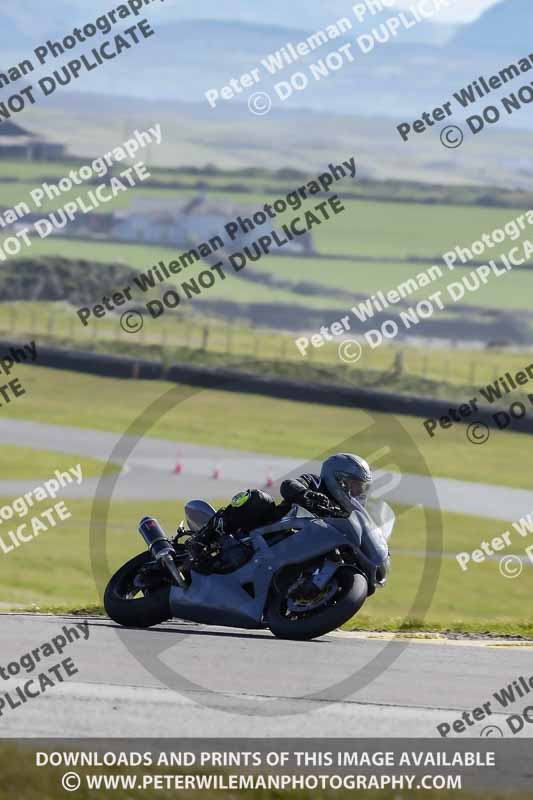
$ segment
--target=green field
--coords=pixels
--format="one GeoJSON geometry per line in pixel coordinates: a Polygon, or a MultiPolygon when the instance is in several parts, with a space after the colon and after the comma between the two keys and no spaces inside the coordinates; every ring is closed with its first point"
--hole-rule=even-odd
{"type": "MultiPolygon", "coordinates": [[[[340,308],[356,322],[356,318],[349,314],[351,306],[360,302],[360,298],[350,300],[350,294],[372,295],[381,290],[386,295],[389,290],[396,290],[399,285],[424,273],[434,264],[438,264],[443,272],[443,276],[426,287],[405,296],[405,304],[412,305],[438,291],[443,291],[443,303],[454,312],[455,304],[445,291],[449,284],[458,282],[475,267],[450,271],[436,259],[423,264],[355,262],[343,261],[329,261],[325,258],[305,260],[299,258],[269,257],[261,260],[257,266],[250,264],[245,267],[252,272],[266,272],[293,283],[311,282],[346,292],[346,300],[324,295],[321,299],[321,307],[340,308]]],[[[533,287],[533,270],[514,270],[500,277],[491,276],[485,285],[475,292],[467,292],[460,303],[481,308],[488,307],[508,310],[529,308],[526,298],[533,287]]],[[[311,307],[316,307],[317,297],[291,292],[289,301],[294,304],[304,303],[311,307]]],[[[235,293],[239,292],[242,281],[238,281],[235,293]]],[[[266,286],[261,289],[267,292],[273,291],[266,286]]],[[[396,310],[393,305],[390,310],[393,315],[396,310]]],[[[423,283],[424,278],[419,278],[418,285],[423,283]]],[[[360,253],[352,247],[351,252],[360,253]]],[[[436,317],[442,317],[441,313],[437,312],[436,317]]],[[[404,311],[404,305],[397,307],[404,311]]],[[[378,257],[384,253],[376,252],[378,257]]]]}
{"type": "MultiPolygon", "coordinates": [[[[66,470],[75,465],[81,465],[83,478],[100,477],[106,462],[73,454],[55,453],[48,451],[13,445],[0,445],[0,480],[17,480],[52,477],[54,470],[66,470]]],[[[112,464],[109,468],[113,471],[112,464]]]]}
{"type": "Polygon", "coordinates": [[[380,203],[368,201],[346,201],[347,211],[336,217],[332,225],[324,225],[317,229],[316,239],[319,251],[377,257],[404,258],[416,256],[433,259],[459,245],[467,247],[484,233],[490,233],[524,212],[516,209],[508,209],[472,207],[433,205],[414,205],[406,203],[380,203]]]}
{"type": "MultiPolygon", "coordinates": [[[[314,230],[315,243],[320,252],[353,254],[359,257],[399,259],[394,263],[334,261],[324,258],[266,257],[235,275],[228,266],[228,278],[180,305],[180,313],[153,320],[148,317],[143,333],[134,339],[145,348],[162,348],[168,363],[174,358],[202,361],[204,351],[269,360],[298,363],[295,374],[311,378],[293,340],[301,334],[254,328],[243,317],[251,303],[285,309],[288,320],[293,309],[310,311],[307,336],[345,315],[355,322],[349,308],[356,302],[354,295],[386,291],[427,269],[444,251],[458,244],[466,246],[485,233],[520,215],[520,209],[407,202],[445,189],[391,182],[391,195],[399,201],[346,200],[346,212],[314,230]],[[346,292],[346,298],[330,297],[327,292],[312,295],[245,279],[258,271],[284,279],[294,285],[305,282],[346,292]],[[215,301],[238,303],[242,309],[218,324],[208,303],[215,301]],[[414,256],[428,260],[416,265],[399,261],[414,256]]],[[[381,374],[391,369],[397,351],[404,352],[405,379],[382,384],[391,390],[430,394],[441,397],[452,397],[448,385],[461,387],[462,396],[472,396],[478,382],[488,382],[511,367],[521,368],[528,357],[517,353],[450,349],[427,350],[395,343],[372,351],[367,347],[359,364],[347,369],[338,362],[337,341],[318,349],[309,348],[309,358],[318,370],[323,363],[338,371],[339,381],[381,386],[381,374]]],[[[57,336],[64,345],[69,339],[82,346],[113,349],[116,343],[132,346],[132,338],[120,332],[116,317],[93,321],[84,329],[69,306],[18,303],[0,306],[0,327],[10,334],[40,334],[46,339],[57,336]]],[[[133,244],[55,239],[37,240],[20,255],[84,258],[104,263],[121,262],[141,271],[181,254],[173,248],[133,244]]],[[[476,320],[482,333],[485,307],[508,311],[529,309],[533,272],[516,270],[500,278],[491,277],[488,285],[473,293],[467,293],[463,301],[477,310],[451,315],[452,303],[434,317],[446,321],[452,338],[455,320],[476,320]]],[[[179,174],[157,167],[156,178],[188,182],[203,180],[216,187],[228,180],[252,188],[253,194],[215,192],[214,199],[231,208],[237,203],[252,210],[274,197],[261,192],[261,187],[280,185],[280,193],[292,187],[288,181],[263,172],[222,173],[208,176],[179,174]]],[[[77,165],[1,162],[0,167],[0,189],[13,205],[19,191],[27,192],[38,179],[58,177],[77,165]],[[27,183],[17,185],[1,181],[19,174],[27,183]]],[[[413,302],[443,288],[447,282],[460,280],[467,270],[447,271],[442,279],[410,296],[413,302]]],[[[120,203],[136,196],[189,197],[190,191],[140,189],[119,197],[120,203]]],[[[472,203],[480,187],[447,190],[472,203]]],[[[204,266],[196,265],[168,282],[192,279],[204,266]]],[[[367,192],[383,192],[382,184],[357,182],[352,185],[367,192]]],[[[493,257],[513,244],[509,242],[489,253],[493,257]]],[[[301,212],[290,212],[279,218],[280,223],[301,212]]],[[[148,301],[152,295],[137,293],[140,300],[148,301]]],[[[49,204],[57,207],[66,197],[49,204]]],[[[306,181],[294,179],[294,187],[306,181]]]]}
{"type": "MultiPolygon", "coordinates": [[[[430,206],[379,204],[363,201],[348,201],[346,213],[315,229],[315,242],[318,252],[326,254],[320,259],[304,259],[287,256],[263,257],[260,261],[246,266],[248,273],[261,272],[277,276],[294,284],[309,282],[346,292],[346,298],[305,294],[289,289],[276,289],[264,284],[252,283],[235,274],[228,264],[225,270],[228,278],[194,299],[194,306],[202,306],[203,301],[223,299],[246,303],[282,303],[349,312],[351,294],[372,294],[381,289],[385,292],[424,272],[433,264],[438,263],[445,273],[441,279],[407,297],[407,301],[421,299],[460,279],[474,267],[449,271],[440,262],[440,255],[459,244],[468,246],[478,237],[519,214],[508,209],[470,209],[467,216],[463,208],[451,206],[430,206]],[[398,259],[397,263],[328,261],[327,254],[336,254],[398,259]],[[412,257],[428,259],[420,264],[401,263],[401,259],[412,257]],[[387,220],[380,232],[375,229],[376,215],[387,220]],[[460,227],[459,219],[465,229],[462,236],[454,232],[460,227]],[[396,210],[403,220],[396,225],[396,210]]],[[[19,257],[51,255],[108,262],[117,261],[144,271],[161,260],[167,263],[182,254],[176,248],[145,245],[50,238],[43,240],[33,238],[31,248],[23,248],[19,257]]],[[[480,308],[488,306],[501,309],[527,309],[533,278],[533,271],[515,270],[501,277],[491,276],[487,284],[474,293],[467,292],[462,302],[480,308]]],[[[197,264],[181,276],[172,277],[169,281],[178,283],[197,274],[203,267],[197,264]]],[[[12,197],[13,188],[0,183],[0,205],[12,197]]],[[[509,251],[517,243],[509,242],[491,251],[487,259],[509,251]]],[[[266,198],[257,196],[251,208],[259,207],[266,198]]],[[[124,205],[129,195],[119,195],[118,201],[124,205]]],[[[263,235],[267,230],[259,227],[257,235],[263,235]]],[[[448,307],[454,308],[453,302],[446,297],[448,307]]],[[[152,196],[163,196],[155,190],[152,196]]]]}
{"type": "MultiPolygon", "coordinates": [[[[291,306],[300,306],[318,310],[329,309],[329,315],[324,314],[324,325],[346,314],[357,323],[350,311],[352,305],[359,303],[360,299],[350,298],[350,293],[370,295],[380,290],[385,293],[428,269],[431,263],[417,265],[378,263],[332,262],[325,259],[304,260],[300,258],[265,257],[256,265],[246,265],[247,274],[260,272],[274,275],[293,284],[310,282],[346,292],[346,299],[320,294],[305,294],[289,288],[277,289],[265,284],[245,281],[245,275],[235,274],[228,263],[225,267],[226,280],[216,282],[211,289],[188,301],[189,307],[201,309],[206,301],[226,300],[241,303],[285,304],[289,315],[291,306]],[[334,319],[330,321],[331,310],[336,310],[334,319]]],[[[182,254],[174,248],[120,243],[35,239],[30,249],[22,250],[19,257],[56,256],[75,259],[82,258],[105,263],[120,262],[143,272],[161,261],[167,263],[182,254]]],[[[528,297],[533,285],[533,270],[515,270],[501,277],[492,276],[477,292],[465,294],[462,303],[477,307],[482,311],[486,306],[503,310],[529,310],[528,297]]],[[[455,305],[446,293],[446,287],[453,282],[459,282],[470,270],[445,271],[443,277],[424,289],[420,289],[407,296],[406,302],[411,305],[437,291],[443,291],[443,303],[453,312],[455,305]]],[[[182,276],[172,276],[166,283],[177,285],[198,275],[205,266],[190,267],[182,276]]],[[[137,291],[136,299],[153,300],[153,293],[144,295],[137,291]]],[[[441,318],[442,314],[438,311],[434,318],[441,318]]]]}
{"type": "MultiPolygon", "coordinates": [[[[370,294],[391,289],[440,262],[442,254],[458,245],[468,247],[482,236],[524,213],[523,209],[406,202],[420,195],[421,188],[400,183],[390,189],[397,202],[364,199],[343,201],[346,211],[312,230],[315,247],[321,258],[304,260],[289,256],[267,257],[247,266],[247,274],[261,271],[297,284],[305,281],[346,292],[346,300],[319,294],[311,295],[245,280],[246,275],[237,276],[227,265],[228,279],[217,281],[213,288],[188,303],[201,311],[206,300],[222,300],[248,304],[294,305],[349,313],[350,294],[370,294]],[[332,261],[328,255],[358,256],[360,262],[332,261]],[[401,262],[414,257],[424,260],[419,265],[401,262]],[[378,260],[364,262],[365,257],[378,260]]],[[[295,178],[293,183],[269,175],[226,174],[210,176],[180,175],[158,169],[153,177],[167,181],[177,180],[192,187],[181,189],[135,188],[120,194],[113,202],[101,206],[97,211],[108,213],[140,201],[160,200],[162,205],[184,201],[198,193],[193,183],[204,180],[208,183],[211,202],[220,207],[222,234],[224,222],[238,213],[251,213],[307,181],[295,178]],[[220,190],[226,182],[251,188],[250,194],[220,190]],[[278,184],[280,190],[266,192],[262,187],[273,189],[278,184]]],[[[180,254],[176,249],[130,244],[50,239],[33,239],[31,248],[23,248],[21,257],[47,255],[91,259],[104,262],[118,261],[140,270],[149,268],[160,260],[169,262],[180,254]]],[[[79,165],[0,162],[0,205],[11,207],[21,201],[28,201],[29,192],[45,178],[52,181],[79,165]],[[24,182],[12,184],[7,180],[19,176],[24,182]]],[[[504,310],[527,309],[533,281],[532,272],[516,270],[500,278],[493,277],[477,292],[467,294],[463,302],[481,310],[487,306],[504,310]]],[[[445,273],[442,279],[410,296],[414,300],[424,298],[465,274],[463,269],[445,273]]],[[[73,190],[43,204],[43,214],[63,206],[91,188],[75,186],[73,190]]],[[[346,179],[334,185],[333,191],[382,191],[377,184],[362,184],[346,179]]],[[[290,210],[273,221],[276,229],[324,199],[310,197],[299,211],[290,210]]],[[[507,252],[517,243],[507,239],[502,245],[487,251],[486,260],[507,252]]],[[[203,267],[195,265],[186,275],[174,277],[175,283],[197,274],[203,267]]],[[[257,237],[268,233],[272,224],[256,228],[257,237]]],[[[470,199],[472,192],[465,188],[463,194],[470,199]]],[[[519,238],[523,241],[528,235],[527,229],[519,238]]]]}
{"type": "MultiPolygon", "coordinates": [[[[72,240],[59,240],[50,238],[45,240],[33,239],[31,248],[25,248],[19,253],[20,258],[47,256],[59,256],[63,258],[84,259],[105,263],[118,262],[142,271],[148,270],[160,261],[167,263],[177,258],[182,253],[174,248],[149,245],[72,240]]],[[[293,304],[312,307],[318,310],[324,307],[338,307],[340,311],[345,311],[346,304],[339,300],[325,301],[320,297],[310,297],[296,294],[290,291],[266,287],[240,279],[229,266],[225,270],[228,277],[224,280],[218,280],[209,291],[204,292],[187,303],[191,308],[201,306],[207,300],[225,300],[242,303],[252,303],[293,304]]],[[[201,264],[190,267],[181,275],[171,276],[167,283],[177,285],[193,278],[207,266],[201,264]]],[[[157,296],[153,292],[143,293],[138,289],[134,294],[134,299],[146,302],[157,296]]]]}
{"type": "MultiPolygon", "coordinates": [[[[312,230],[318,253],[392,258],[400,260],[412,257],[426,258],[430,264],[444,253],[458,245],[465,247],[480,239],[483,233],[489,233],[522,214],[526,210],[503,208],[468,207],[467,214],[464,206],[377,202],[365,200],[344,200],[345,211],[312,230]]],[[[100,207],[101,212],[129,206],[133,200],[160,198],[162,203],[190,197],[194,190],[137,189],[121,194],[112,202],[100,207]]],[[[213,202],[222,201],[225,207],[237,206],[252,213],[277,198],[273,195],[259,194],[234,195],[221,193],[213,202]]],[[[2,184],[0,178],[0,205],[12,206],[27,197],[34,184],[2,184]]],[[[274,228],[294,218],[323,200],[314,198],[305,202],[299,211],[290,210],[273,220],[274,228]]],[[[54,200],[46,200],[42,207],[43,213],[59,208],[80,194],[79,188],[54,200]]],[[[500,247],[490,251],[490,257],[506,251],[515,243],[509,240],[500,247]]],[[[268,231],[269,226],[256,227],[259,236],[268,231]]],[[[522,240],[527,238],[527,230],[520,235],[522,240]]]]}

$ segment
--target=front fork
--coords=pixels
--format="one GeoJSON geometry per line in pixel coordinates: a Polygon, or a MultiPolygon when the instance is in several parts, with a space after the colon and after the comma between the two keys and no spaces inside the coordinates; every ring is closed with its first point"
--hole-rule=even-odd
{"type": "Polygon", "coordinates": [[[312,583],[316,586],[319,591],[323,591],[325,589],[329,582],[340,566],[339,562],[334,562],[327,559],[323,564],[323,565],[315,570],[312,575],[312,583]]]}

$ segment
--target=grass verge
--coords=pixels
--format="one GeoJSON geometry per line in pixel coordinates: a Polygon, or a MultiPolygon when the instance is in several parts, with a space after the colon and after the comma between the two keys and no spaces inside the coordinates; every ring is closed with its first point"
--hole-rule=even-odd
{"type": "MultiPolygon", "coordinates": [[[[71,467],[81,465],[83,478],[98,477],[102,474],[105,465],[104,461],[75,454],[67,454],[13,445],[0,445],[0,480],[21,480],[26,479],[30,480],[50,477],[55,470],[66,471],[71,467]]],[[[112,472],[119,470],[111,465],[107,468],[112,472]]]]}

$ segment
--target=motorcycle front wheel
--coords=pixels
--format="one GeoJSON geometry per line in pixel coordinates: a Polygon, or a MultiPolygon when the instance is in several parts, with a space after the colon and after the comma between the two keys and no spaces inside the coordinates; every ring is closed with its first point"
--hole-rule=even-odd
{"type": "Polygon", "coordinates": [[[360,610],[368,594],[368,583],[364,576],[349,569],[341,567],[337,571],[324,591],[328,603],[319,606],[316,601],[310,602],[308,611],[302,602],[298,611],[291,610],[288,596],[275,590],[272,595],[266,613],[267,625],[275,636],[283,639],[308,640],[322,636],[340,627],[360,610]]]}
{"type": "Polygon", "coordinates": [[[169,603],[170,585],[156,585],[148,590],[139,588],[138,577],[147,567],[152,558],[149,552],[143,552],[127,562],[112,576],[106,588],[104,596],[104,607],[108,615],[112,620],[125,627],[147,628],[168,620],[172,616],[169,603]]]}

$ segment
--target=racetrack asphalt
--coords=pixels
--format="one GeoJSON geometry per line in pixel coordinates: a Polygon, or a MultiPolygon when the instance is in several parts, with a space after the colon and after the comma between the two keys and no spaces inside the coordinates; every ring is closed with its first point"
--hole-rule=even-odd
{"type": "MultiPolygon", "coordinates": [[[[78,673],[18,707],[0,706],[3,736],[64,737],[198,737],[244,737],[254,736],[379,737],[438,736],[436,725],[457,719],[462,713],[491,699],[492,694],[521,675],[529,676],[533,643],[482,641],[410,641],[377,635],[337,632],[309,643],[278,641],[266,630],[250,631],[205,626],[174,620],[147,631],[120,628],[107,618],[89,618],[90,639],[69,644],[62,656],[49,657],[31,673],[22,672],[0,683],[0,697],[66,657],[73,657],[78,673]],[[342,692],[337,685],[345,680],[349,685],[342,692]]],[[[116,484],[114,498],[152,501],[194,497],[223,498],[246,486],[264,486],[270,473],[275,481],[310,464],[300,460],[145,438],[135,446],[116,484]],[[178,458],[183,469],[179,475],[173,472],[178,458]],[[212,477],[214,469],[221,471],[218,480],[212,477]]],[[[119,438],[119,434],[15,420],[1,420],[0,431],[2,442],[108,460],[119,438]]],[[[498,518],[517,518],[533,509],[532,492],[435,479],[439,505],[445,510],[498,518]]],[[[1,665],[18,660],[26,653],[60,633],[63,625],[82,620],[59,616],[16,613],[0,615],[1,665]]],[[[425,476],[402,477],[401,493],[394,488],[387,498],[407,504],[433,505],[425,476]]],[[[0,494],[12,498],[43,481],[0,481],[0,494]]],[[[462,734],[478,737],[485,724],[498,724],[505,732],[505,712],[494,705],[495,713],[462,734]]],[[[64,495],[91,498],[98,482],[89,479],[67,488],[64,495]]]]}
{"type": "MultiPolygon", "coordinates": [[[[533,643],[457,641],[392,642],[373,634],[334,633],[311,642],[278,641],[267,631],[245,631],[173,621],[146,631],[120,628],[106,618],[88,617],[89,637],[68,644],[60,657],[56,654],[40,661],[33,673],[20,672],[17,676],[1,682],[1,698],[22,684],[69,656],[79,672],[15,708],[5,705],[0,718],[4,737],[256,737],[438,737],[437,724],[452,723],[464,713],[491,701],[491,713],[456,737],[479,737],[486,725],[497,726],[510,738],[506,717],[528,705],[527,696],[505,711],[492,696],[520,675],[530,677],[533,643]],[[167,688],[149,668],[148,651],[193,685],[183,688],[167,688]],[[361,689],[364,679],[376,674],[370,662],[386,650],[393,662],[361,689]],[[354,675],[346,695],[337,693],[336,684],[354,675]]],[[[61,633],[63,626],[85,621],[82,617],[5,614],[0,617],[2,648],[0,663],[3,667],[61,633]]],[[[528,736],[526,724],[521,735],[528,736]]]]}

